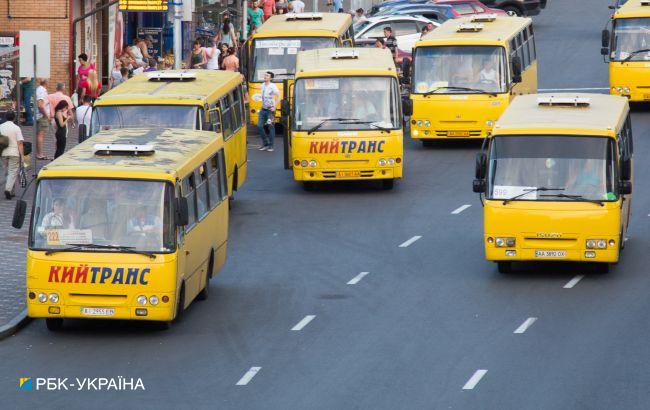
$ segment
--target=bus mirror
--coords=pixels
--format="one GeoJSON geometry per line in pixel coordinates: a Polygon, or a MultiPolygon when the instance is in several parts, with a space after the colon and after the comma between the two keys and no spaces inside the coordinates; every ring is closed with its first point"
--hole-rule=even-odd
{"type": "Polygon", "coordinates": [[[21,229],[24,222],[25,217],[26,213],[27,205],[26,201],[22,200],[18,200],[16,204],[12,221],[12,226],[16,229],[21,229]]]}
{"type": "Polygon", "coordinates": [[[403,115],[406,116],[412,116],[413,112],[413,105],[412,100],[408,97],[403,97],[402,102],[402,107],[403,115]]]}
{"type": "Polygon", "coordinates": [[[189,208],[187,198],[182,197],[177,200],[176,224],[178,226],[186,226],[189,222],[189,208]]]}
{"type": "Polygon", "coordinates": [[[616,8],[616,6],[614,5],[609,5],[608,8],[612,10],[615,10],[616,8]]]}
{"type": "Polygon", "coordinates": [[[621,179],[625,181],[630,181],[632,172],[631,165],[631,161],[628,159],[621,162],[621,179]]]}
{"type": "Polygon", "coordinates": [[[619,184],[619,194],[624,195],[628,195],[632,193],[632,185],[631,181],[620,181],[619,184]]]}
{"type": "Polygon", "coordinates": [[[474,179],[473,182],[473,192],[478,193],[485,193],[486,189],[486,181],[483,179],[474,179]]]}
{"type": "Polygon", "coordinates": [[[610,43],[610,34],[609,30],[605,29],[602,31],[601,38],[601,46],[604,48],[608,48],[610,43]]]}
{"type": "Polygon", "coordinates": [[[287,100],[286,98],[281,100],[281,115],[285,117],[289,116],[290,114],[290,105],[288,99],[287,100]]]}
{"type": "Polygon", "coordinates": [[[78,139],[79,143],[83,142],[87,137],[87,125],[85,124],[79,124],[78,127],[78,139]]]}
{"type": "Polygon", "coordinates": [[[516,83],[520,83],[522,80],[521,73],[522,75],[522,70],[521,61],[519,57],[515,55],[512,59],[512,66],[513,82],[516,83]]]}
{"type": "Polygon", "coordinates": [[[480,179],[484,179],[486,174],[487,166],[487,157],[485,153],[481,152],[476,155],[475,172],[475,178],[480,179]]]}
{"type": "Polygon", "coordinates": [[[410,82],[411,65],[412,63],[410,59],[405,57],[402,61],[401,66],[401,74],[402,72],[401,83],[404,84],[409,84],[410,82]]]}
{"type": "Polygon", "coordinates": [[[601,55],[606,56],[608,55],[609,51],[610,50],[606,47],[602,47],[601,50],[601,55]]]}

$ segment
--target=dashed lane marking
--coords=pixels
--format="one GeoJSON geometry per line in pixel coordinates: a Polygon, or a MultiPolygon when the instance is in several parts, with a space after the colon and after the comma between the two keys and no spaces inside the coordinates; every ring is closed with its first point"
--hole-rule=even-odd
{"type": "Polygon", "coordinates": [[[421,238],[421,236],[414,236],[411,238],[399,245],[400,248],[405,248],[409,246],[413,243],[421,238]]]}
{"type": "Polygon", "coordinates": [[[248,384],[253,378],[261,369],[261,367],[251,367],[242,377],[236,384],[238,386],[244,386],[248,384]]]}
{"type": "Polygon", "coordinates": [[[563,288],[568,289],[572,288],[579,282],[583,279],[585,275],[577,275],[568,282],[565,284],[563,288]]]}
{"type": "Polygon", "coordinates": [[[459,214],[470,207],[472,206],[468,204],[464,204],[466,205],[463,205],[451,212],[451,214],[459,214]]]}
{"type": "Polygon", "coordinates": [[[472,376],[465,384],[462,389],[465,390],[471,390],[475,388],[475,387],[488,371],[489,370],[482,369],[478,369],[472,376]]]}
{"type": "Polygon", "coordinates": [[[300,331],[316,317],[315,315],[307,315],[290,330],[295,331],[300,331]]]}
{"type": "Polygon", "coordinates": [[[524,321],[513,333],[518,334],[522,334],[538,319],[535,317],[530,317],[524,321]]]}
{"type": "Polygon", "coordinates": [[[354,285],[360,282],[365,276],[369,274],[369,272],[362,272],[360,273],[349,281],[346,283],[349,285],[354,285]]]}

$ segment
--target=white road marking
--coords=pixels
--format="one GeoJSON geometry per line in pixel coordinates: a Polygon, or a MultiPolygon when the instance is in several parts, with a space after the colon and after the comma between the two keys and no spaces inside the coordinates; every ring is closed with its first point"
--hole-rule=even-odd
{"type": "Polygon", "coordinates": [[[362,272],[360,273],[348,282],[346,283],[349,285],[354,285],[360,282],[369,272],[362,272]]]}
{"type": "Polygon", "coordinates": [[[487,372],[489,370],[482,369],[478,369],[466,383],[463,387],[462,389],[465,390],[470,390],[474,389],[474,388],[487,372]]]}
{"type": "Polygon", "coordinates": [[[400,248],[404,248],[409,246],[413,243],[421,238],[421,236],[415,236],[411,238],[399,245],[400,248]]]}
{"type": "Polygon", "coordinates": [[[463,205],[451,212],[451,214],[459,214],[470,207],[472,206],[468,204],[464,204],[466,205],[463,205]]]}
{"type": "Polygon", "coordinates": [[[573,278],[566,284],[565,284],[563,288],[568,289],[573,288],[579,281],[583,279],[585,275],[578,275],[573,278]]]}
{"type": "Polygon", "coordinates": [[[527,319],[512,333],[518,334],[522,334],[538,319],[535,317],[531,317],[527,319]]]}
{"type": "Polygon", "coordinates": [[[584,88],[554,88],[542,89],[538,89],[539,92],[553,92],[572,91],[598,91],[609,90],[609,88],[605,87],[586,87],[584,88]]]}
{"type": "Polygon", "coordinates": [[[307,315],[290,330],[295,331],[300,331],[316,317],[315,315],[307,315]]]}
{"type": "Polygon", "coordinates": [[[241,386],[247,385],[252,379],[261,369],[261,367],[251,367],[242,377],[236,384],[236,385],[241,386]]]}

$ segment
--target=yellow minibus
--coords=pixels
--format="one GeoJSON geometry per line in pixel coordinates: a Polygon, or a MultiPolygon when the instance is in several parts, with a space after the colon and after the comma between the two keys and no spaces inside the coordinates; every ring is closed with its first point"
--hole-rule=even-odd
{"type": "Polygon", "coordinates": [[[650,83],[647,79],[650,75],[650,1],[640,0],[629,0],[614,13],[611,18],[611,36],[610,29],[604,29],[602,35],[602,47],[601,52],[609,66],[609,80],[610,94],[624,96],[633,102],[650,101],[650,83]]]}
{"type": "Polygon", "coordinates": [[[561,261],[590,262],[603,271],[607,271],[610,263],[616,263],[624,246],[631,206],[633,140],[628,101],[623,97],[598,94],[540,94],[516,97],[496,123],[493,133],[487,140],[487,149],[477,155],[476,172],[473,189],[484,197],[484,246],[487,260],[498,262],[498,271],[508,273],[514,261],[561,261]]]}
{"type": "MultiPolygon", "coordinates": [[[[242,69],[248,80],[249,105],[250,119],[251,124],[256,125],[258,120],[258,113],[261,108],[261,86],[263,82],[264,73],[268,71],[273,72],[275,76],[273,81],[279,83],[294,76],[295,72],[297,52],[302,51],[323,48],[352,46],[354,41],[351,16],[346,13],[291,13],[271,16],[251,37],[247,42],[242,51],[242,69]]],[[[281,126],[279,108],[274,119],[281,126]]],[[[279,87],[281,94],[283,89],[279,87]]]]}
{"type": "Polygon", "coordinates": [[[515,95],[537,92],[537,61],[532,19],[497,15],[478,15],[476,16],[449,20],[417,42],[414,49],[410,96],[413,102],[413,115],[411,119],[411,137],[422,141],[424,145],[431,145],[432,141],[443,139],[483,139],[492,129],[493,125],[515,95]]]}
{"type": "Polygon", "coordinates": [[[289,81],[289,99],[281,102],[283,114],[288,115],[289,130],[285,143],[285,168],[293,168],[294,179],[302,182],[306,190],[312,189],[315,181],[352,180],[381,180],[384,189],[392,189],[394,180],[402,177],[403,159],[403,133],[400,95],[397,71],[389,50],[372,48],[331,48],[298,52],[295,82],[289,81]]]}
{"type": "Polygon", "coordinates": [[[102,130],[126,128],[156,127],[211,131],[224,137],[230,197],[242,186],[247,176],[247,153],[245,109],[244,102],[243,82],[239,73],[217,70],[189,70],[187,71],[162,71],[139,74],[101,96],[95,103],[92,114],[90,136],[102,130]]]}
{"type": "MultiPolygon", "coordinates": [[[[38,175],[31,215],[26,264],[27,311],[30,318],[45,318],[49,330],[59,330],[65,318],[86,319],[123,319],[157,321],[167,328],[195,298],[204,299],[208,296],[209,280],[225,263],[228,231],[228,196],[223,138],[207,132],[177,129],[115,129],[100,132],[42,168],[38,175]]],[[[25,217],[26,201],[17,202],[12,226],[20,228],[25,217]]]]}

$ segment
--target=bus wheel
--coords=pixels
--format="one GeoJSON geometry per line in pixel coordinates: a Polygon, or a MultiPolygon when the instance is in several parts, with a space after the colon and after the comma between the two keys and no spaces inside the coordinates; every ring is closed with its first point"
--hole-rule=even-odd
{"type": "Polygon", "coordinates": [[[385,190],[389,190],[393,189],[394,183],[394,179],[383,179],[382,182],[382,189],[385,190]]]}
{"type": "Polygon", "coordinates": [[[512,263],[510,262],[497,262],[497,268],[499,273],[504,274],[508,274],[512,272],[512,263]]]}
{"type": "Polygon", "coordinates": [[[210,259],[209,261],[208,268],[206,272],[206,276],[205,285],[204,287],[197,296],[197,299],[202,301],[207,299],[209,295],[209,283],[211,276],[212,278],[213,262],[213,257],[214,253],[212,251],[211,253],[210,259]]]}
{"type": "Polygon", "coordinates": [[[63,319],[57,318],[46,318],[46,326],[49,331],[58,331],[62,328],[63,324],[63,319]]]}
{"type": "Polygon", "coordinates": [[[315,188],[314,182],[308,181],[303,181],[303,189],[306,191],[313,191],[315,188]]]}
{"type": "Polygon", "coordinates": [[[185,293],[184,282],[181,286],[179,295],[178,302],[176,309],[175,319],[173,319],[177,322],[181,322],[183,318],[184,311],[184,307],[185,293]]]}

